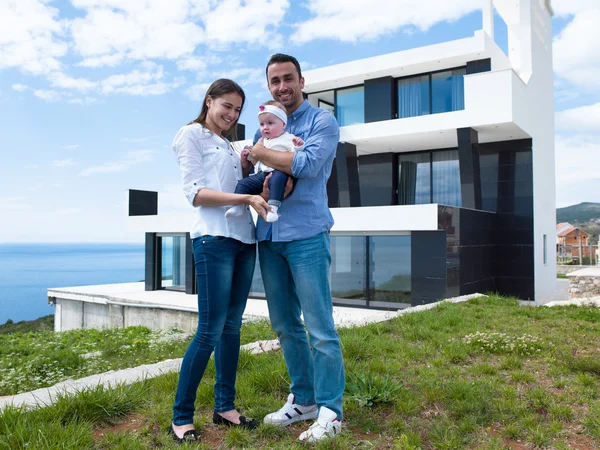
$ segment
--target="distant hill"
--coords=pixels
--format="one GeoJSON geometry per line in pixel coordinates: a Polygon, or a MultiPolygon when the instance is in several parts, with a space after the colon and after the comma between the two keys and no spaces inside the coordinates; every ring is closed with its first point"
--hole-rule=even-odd
{"type": "Polygon", "coordinates": [[[577,205],[574,205],[562,208],[557,208],[556,213],[557,223],[566,222],[573,224],[581,224],[591,222],[600,222],[600,203],[585,202],[577,205]]]}

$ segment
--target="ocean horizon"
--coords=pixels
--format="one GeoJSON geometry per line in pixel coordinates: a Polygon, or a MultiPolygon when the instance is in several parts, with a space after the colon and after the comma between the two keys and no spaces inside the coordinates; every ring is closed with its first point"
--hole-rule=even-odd
{"type": "Polygon", "coordinates": [[[31,320],[54,313],[54,307],[47,303],[47,289],[52,288],[132,282],[138,282],[144,280],[144,242],[139,243],[0,243],[0,325],[10,319],[14,321],[31,320]]]}

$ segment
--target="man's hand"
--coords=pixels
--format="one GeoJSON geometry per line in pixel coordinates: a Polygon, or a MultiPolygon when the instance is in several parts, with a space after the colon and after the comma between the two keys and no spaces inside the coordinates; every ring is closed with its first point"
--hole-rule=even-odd
{"type": "Polygon", "coordinates": [[[305,143],[304,142],[300,137],[294,137],[292,140],[293,145],[296,147],[300,147],[304,146],[305,143]]]}
{"type": "MultiPolygon", "coordinates": [[[[271,176],[272,176],[272,171],[265,179],[265,180],[263,184],[263,190],[260,195],[265,201],[268,201],[269,197],[269,187],[268,183],[271,176]]],[[[294,186],[293,183],[292,177],[288,177],[285,188],[284,193],[284,199],[288,197],[294,186]]]]}

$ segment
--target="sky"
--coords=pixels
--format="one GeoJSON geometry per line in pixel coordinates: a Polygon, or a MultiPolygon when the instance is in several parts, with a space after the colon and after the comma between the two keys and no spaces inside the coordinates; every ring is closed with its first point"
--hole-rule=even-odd
{"type": "MultiPolygon", "coordinates": [[[[206,0],[0,0],[0,242],[143,242],[143,236],[125,231],[127,189],[159,190],[160,211],[179,210],[187,204],[181,191],[179,170],[170,145],[178,128],[197,117],[206,88],[220,76],[235,79],[247,93],[247,103],[240,120],[250,131],[256,127],[255,109],[270,97],[264,75],[265,65],[272,53],[283,52],[296,56],[306,70],[471,36],[481,27],[481,0],[206,0]]],[[[600,2],[596,0],[553,0],[555,95],[557,208],[587,201],[600,202],[600,2]]]]}

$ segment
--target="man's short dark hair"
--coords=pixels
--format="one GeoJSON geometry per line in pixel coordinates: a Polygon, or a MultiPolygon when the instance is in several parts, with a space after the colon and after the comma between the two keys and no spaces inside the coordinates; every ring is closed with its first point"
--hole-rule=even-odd
{"type": "Polygon", "coordinates": [[[301,70],[300,65],[298,61],[295,57],[289,55],[278,53],[272,55],[266,67],[266,76],[268,82],[268,69],[270,65],[278,63],[284,63],[289,62],[293,63],[296,68],[298,73],[299,79],[302,78],[301,70]]]}

